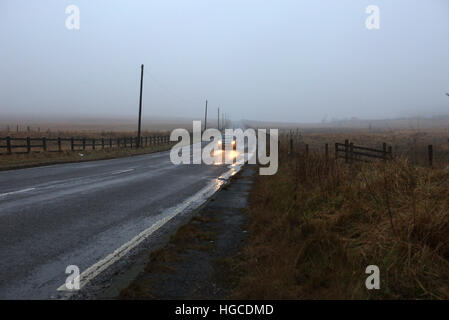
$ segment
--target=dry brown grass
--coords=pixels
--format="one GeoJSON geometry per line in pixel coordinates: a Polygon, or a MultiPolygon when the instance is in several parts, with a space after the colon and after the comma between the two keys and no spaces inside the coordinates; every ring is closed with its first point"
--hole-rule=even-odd
{"type": "Polygon", "coordinates": [[[302,152],[289,156],[283,146],[287,145],[286,140],[281,146],[279,172],[273,176],[259,176],[250,198],[248,231],[250,236],[248,245],[234,261],[238,265],[239,283],[234,293],[235,298],[256,299],[449,299],[449,169],[431,169],[412,165],[410,161],[402,157],[386,163],[381,162],[347,165],[343,162],[330,160],[327,164],[322,153],[311,153],[307,159],[302,152]],[[367,290],[365,286],[366,277],[365,270],[368,265],[376,265],[380,267],[381,290],[367,290]]]}
{"type": "Polygon", "coordinates": [[[150,253],[149,259],[143,272],[128,286],[122,289],[119,295],[119,299],[153,299],[157,297],[157,289],[147,275],[154,274],[168,274],[177,272],[174,263],[182,260],[182,255],[189,250],[209,250],[212,248],[211,241],[216,241],[216,232],[209,230],[205,230],[205,228],[200,226],[201,223],[206,223],[216,221],[215,217],[195,216],[186,224],[180,227],[175,234],[171,236],[169,242],[163,247],[150,253]]]}
{"type": "MultiPolygon", "coordinates": [[[[129,139],[127,142],[127,148],[123,148],[123,138],[137,137],[137,132],[129,131],[107,131],[83,130],[51,131],[50,130],[43,132],[32,131],[28,132],[14,132],[0,131],[0,137],[25,138],[25,137],[38,138],[46,137],[47,138],[87,138],[86,149],[81,151],[82,147],[76,146],[75,151],[71,151],[71,146],[70,141],[62,141],[61,146],[62,152],[57,152],[58,146],[56,141],[47,141],[47,152],[43,152],[40,146],[32,148],[31,153],[26,154],[26,148],[14,148],[12,154],[6,154],[6,148],[0,148],[0,170],[16,169],[37,166],[62,163],[109,159],[137,155],[167,150],[174,144],[172,143],[166,143],[155,145],[151,145],[138,149],[129,147],[129,139]],[[92,150],[91,141],[88,139],[97,139],[96,144],[96,149],[92,150]],[[116,145],[116,138],[120,138],[122,146],[119,149],[116,145]],[[109,148],[109,138],[113,139],[114,148],[109,148]],[[105,148],[103,149],[101,143],[101,138],[105,138],[105,148]]],[[[169,135],[169,131],[142,131],[142,137],[159,136],[165,136],[169,135]]],[[[26,142],[20,141],[14,141],[12,145],[22,145],[26,142]]],[[[32,145],[41,144],[41,141],[32,142],[32,145]]],[[[5,146],[6,141],[0,141],[0,145],[5,146]]],[[[80,140],[75,143],[81,144],[80,140]]]]}
{"type": "Polygon", "coordinates": [[[434,164],[441,167],[449,164],[449,133],[446,128],[420,130],[404,129],[400,130],[376,131],[358,130],[346,131],[318,132],[304,133],[296,135],[296,131],[292,131],[295,139],[300,143],[305,143],[310,145],[311,150],[319,151],[323,152],[325,143],[329,143],[330,151],[333,152],[333,143],[338,142],[343,143],[346,138],[357,145],[376,147],[381,149],[383,141],[392,146],[393,154],[397,156],[403,156],[409,159],[412,164],[422,166],[427,164],[427,145],[433,145],[434,151],[434,164]]]}
{"type": "Polygon", "coordinates": [[[0,155],[0,171],[5,170],[16,169],[39,166],[63,163],[78,162],[97,160],[101,160],[138,155],[150,153],[167,150],[173,145],[169,144],[154,145],[138,149],[134,148],[113,148],[78,151],[46,152],[23,154],[6,154],[0,155]]]}

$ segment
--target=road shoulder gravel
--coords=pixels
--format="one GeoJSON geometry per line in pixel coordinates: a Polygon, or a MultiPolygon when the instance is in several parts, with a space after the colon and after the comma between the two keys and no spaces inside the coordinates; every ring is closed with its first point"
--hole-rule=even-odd
{"type": "Polygon", "coordinates": [[[253,177],[256,171],[254,166],[247,165],[223,188],[185,224],[180,227],[175,234],[171,236],[167,244],[137,259],[122,281],[116,281],[101,298],[130,299],[226,299],[234,283],[233,267],[230,258],[236,255],[245,243],[247,236],[245,227],[246,223],[245,210],[248,198],[253,182],[253,177]]]}

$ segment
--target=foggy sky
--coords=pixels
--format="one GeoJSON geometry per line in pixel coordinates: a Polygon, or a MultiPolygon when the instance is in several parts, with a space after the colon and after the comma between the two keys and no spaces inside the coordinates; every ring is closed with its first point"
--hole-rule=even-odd
{"type": "Polygon", "coordinates": [[[123,0],[119,1],[103,0],[0,0],[0,116],[15,113],[31,115],[50,115],[116,117],[135,115],[138,109],[140,65],[145,63],[144,116],[203,117],[205,99],[209,100],[210,114],[216,117],[216,108],[220,107],[234,119],[244,119],[303,122],[345,117],[378,118],[449,113],[449,62],[449,0],[338,0],[275,0],[167,0],[151,1],[123,0]],[[380,9],[380,30],[368,30],[365,26],[367,5],[378,5],[380,9]],[[71,3],[80,8],[80,30],[67,30],[65,9],[71,3]]]}

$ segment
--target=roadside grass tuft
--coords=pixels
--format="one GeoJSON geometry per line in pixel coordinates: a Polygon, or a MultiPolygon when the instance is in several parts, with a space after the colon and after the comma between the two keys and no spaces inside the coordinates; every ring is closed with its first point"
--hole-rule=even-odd
{"type": "Polygon", "coordinates": [[[279,173],[273,176],[258,176],[250,198],[248,210],[248,244],[241,253],[234,258],[238,280],[232,298],[241,299],[449,299],[449,172],[446,168],[432,169],[414,166],[408,159],[400,157],[388,162],[346,164],[342,161],[326,160],[324,154],[311,152],[306,159],[303,152],[288,156],[282,147],[289,144],[281,142],[279,173]],[[380,269],[380,290],[367,290],[365,285],[367,265],[377,265],[380,269]]]}

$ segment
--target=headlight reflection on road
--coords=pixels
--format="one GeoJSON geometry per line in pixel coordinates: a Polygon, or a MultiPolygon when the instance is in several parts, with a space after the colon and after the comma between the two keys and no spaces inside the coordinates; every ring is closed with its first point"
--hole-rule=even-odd
{"type": "Polygon", "coordinates": [[[239,154],[237,151],[233,150],[226,151],[222,150],[215,150],[213,154],[213,156],[217,159],[214,161],[214,165],[221,165],[225,163],[226,161],[226,159],[232,159],[233,161],[237,158],[239,154]]]}
{"type": "Polygon", "coordinates": [[[235,159],[238,155],[238,152],[234,150],[230,151],[227,152],[229,152],[229,156],[231,159],[235,159]]]}

